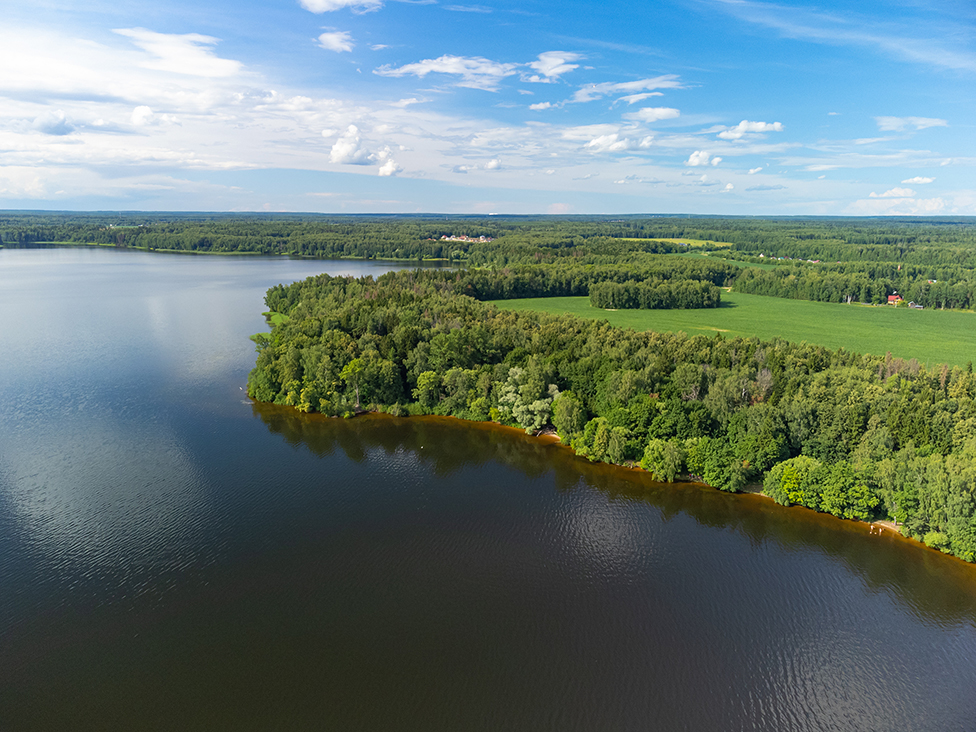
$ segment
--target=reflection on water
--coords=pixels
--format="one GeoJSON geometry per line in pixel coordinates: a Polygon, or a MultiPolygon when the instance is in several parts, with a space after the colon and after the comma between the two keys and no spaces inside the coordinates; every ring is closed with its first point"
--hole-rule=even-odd
{"type": "Polygon", "coordinates": [[[976,711],[976,568],[893,537],[869,536],[863,527],[752,497],[734,497],[695,485],[656,485],[644,473],[588,463],[557,444],[495,426],[435,418],[394,419],[381,414],[340,421],[247,401],[240,390],[255,357],[248,335],[262,328],[262,295],[269,285],[337,267],[377,272],[376,265],[252,259],[165,257],[114,251],[0,251],[0,342],[6,347],[0,391],[0,729],[6,730],[647,730],[970,730],[976,711]]]}
{"type": "MultiPolygon", "coordinates": [[[[611,502],[638,502],[666,523],[677,516],[688,516],[701,526],[741,533],[755,549],[770,540],[787,551],[815,551],[841,561],[846,570],[857,573],[871,590],[893,592],[915,612],[938,624],[976,624],[976,567],[938,553],[890,533],[886,535],[869,534],[865,526],[795,507],[785,508],[759,496],[726,494],[697,484],[658,484],[642,471],[622,469],[579,458],[553,440],[530,437],[519,430],[488,424],[433,417],[397,419],[386,415],[369,415],[350,420],[327,418],[269,404],[255,404],[251,407],[273,433],[280,434],[289,445],[304,447],[320,457],[340,451],[351,460],[361,462],[377,450],[387,457],[408,452],[439,476],[454,475],[466,467],[502,463],[532,479],[551,474],[554,486],[566,493],[583,486],[603,492],[611,502]]],[[[602,516],[580,531],[590,536],[604,520],[602,516]]],[[[627,535],[627,530],[616,524],[608,533],[627,535]]],[[[566,510],[573,512],[571,501],[566,510]]]]}

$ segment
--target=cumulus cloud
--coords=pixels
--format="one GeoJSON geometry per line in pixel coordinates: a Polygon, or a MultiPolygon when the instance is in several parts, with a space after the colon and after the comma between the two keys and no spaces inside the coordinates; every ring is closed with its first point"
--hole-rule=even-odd
{"type": "Polygon", "coordinates": [[[529,110],[539,111],[548,109],[553,107],[552,103],[546,102],[538,103],[529,105],[529,110]]]}
{"type": "Polygon", "coordinates": [[[670,74],[656,77],[628,82],[591,84],[578,90],[571,99],[575,102],[588,102],[608,96],[612,96],[617,94],[630,95],[657,89],[675,89],[682,88],[677,75],[670,74]]]}
{"type": "Polygon", "coordinates": [[[68,121],[64,112],[60,109],[55,111],[50,111],[43,114],[34,119],[32,125],[33,129],[48,135],[59,136],[69,135],[74,129],[74,126],[68,121]]]}
{"type": "Polygon", "coordinates": [[[762,166],[754,168],[748,170],[748,175],[753,175],[763,170],[762,166]]]}
{"type": "Polygon", "coordinates": [[[925,177],[918,176],[901,181],[904,184],[929,184],[935,181],[935,178],[931,177],[925,177]]]}
{"type": "Polygon", "coordinates": [[[947,121],[943,119],[919,117],[902,117],[880,116],[875,118],[880,131],[903,131],[911,129],[918,130],[934,127],[943,127],[948,126],[947,121]]]}
{"type": "Polygon", "coordinates": [[[130,120],[133,125],[140,126],[146,126],[152,124],[155,116],[151,108],[145,105],[140,105],[135,108],[130,116],[130,120]]]}
{"type": "Polygon", "coordinates": [[[540,53],[537,60],[527,65],[537,73],[533,75],[523,75],[522,81],[537,83],[550,83],[558,79],[561,75],[578,68],[578,64],[570,63],[582,59],[580,55],[574,53],[555,51],[540,53]]]}
{"type": "Polygon", "coordinates": [[[344,52],[351,52],[354,47],[350,33],[345,31],[328,31],[321,34],[318,38],[318,44],[321,48],[339,53],[344,52]]]}
{"type": "Polygon", "coordinates": [[[299,0],[300,5],[307,10],[317,14],[334,11],[347,7],[360,12],[366,12],[379,9],[383,5],[382,0],[299,0]]]}
{"type": "Polygon", "coordinates": [[[452,172],[460,174],[466,174],[470,171],[486,170],[487,171],[500,169],[501,163],[499,159],[495,158],[488,161],[482,166],[476,165],[456,165],[451,168],[452,172]]]}
{"type": "Polygon", "coordinates": [[[239,61],[220,58],[215,55],[212,48],[220,39],[198,34],[186,34],[182,35],[159,33],[140,28],[116,29],[113,32],[128,38],[138,47],[147,52],[153,58],[140,64],[145,68],[181,74],[185,75],[218,78],[234,76],[242,69],[239,61]]]}
{"type": "Polygon", "coordinates": [[[660,107],[645,107],[635,112],[622,115],[625,119],[639,122],[650,123],[662,120],[676,118],[680,116],[680,111],[674,108],[660,107]]]}
{"type": "Polygon", "coordinates": [[[335,164],[365,165],[369,163],[369,152],[361,147],[361,137],[359,129],[354,125],[349,125],[345,131],[333,145],[330,154],[330,161],[335,164]]]}
{"type": "Polygon", "coordinates": [[[496,91],[501,80],[516,73],[516,65],[496,62],[480,57],[465,57],[445,55],[435,59],[428,59],[396,68],[386,65],[376,69],[372,72],[380,76],[397,77],[412,75],[422,78],[431,73],[437,73],[461,76],[456,86],[496,91]]]}
{"type": "Polygon", "coordinates": [[[941,198],[921,199],[909,198],[878,198],[872,199],[860,199],[848,207],[848,212],[860,215],[931,215],[940,213],[945,211],[947,207],[946,201],[941,198]]]}
{"type": "Polygon", "coordinates": [[[730,183],[729,183],[723,188],[723,192],[730,192],[734,189],[734,185],[730,183]]]}
{"type": "Polygon", "coordinates": [[[893,188],[880,194],[872,191],[869,195],[870,198],[910,198],[915,196],[915,191],[908,188],[893,188]]]}
{"type": "Polygon", "coordinates": [[[591,140],[584,145],[585,148],[594,152],[619,152],[629,149],[629,141],[625,139],[620,138],[617,133],[612,133],[599,136],[591,140]]]}
{"type": "Polygon", "coordinates": [[[402,169],[391,156],[379,167],[378,174],[381,177],[388,177],[395,176],[397,173],[402,171],[402,169]]]}
{"type": "Polygon", "coordinates": [[[783,125],[779,122],[769,123],[765,122],[742,120],[739,124],[725,129],[718,134],[719,138],[727,140],[739,140],[748,135],[753,135],[768,132],[779,132],[783,130],[783,125]]]}
{"type": "Polygon", "coordinates": [[[650,135],[642,138],[638,143],[638,147],[642,149],[646,149],[652,146],[654,138],[650,135]]]}
{"type": "Polygon", "coordinates": [[[694,151],[689,157],[685,164],[686,166],[695,167],[711,165],[716,166],[721,162],[722,158],[716,156],[713,159],[707,151],[694,151]]]}

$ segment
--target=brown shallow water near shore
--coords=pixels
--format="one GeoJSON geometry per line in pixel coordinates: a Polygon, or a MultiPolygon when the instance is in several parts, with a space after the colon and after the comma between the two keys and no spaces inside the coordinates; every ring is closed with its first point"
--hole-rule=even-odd
{"type": "Polygon", "coordinates": [[[806,547],[827,553],[860,572],[871,585],[905,594],[905,601],[922,612],[929,606],[933,613],[976,622],[976,566],[927,547],[892,530],[872,534],[869,523],[845,520],[797,506],[786,507],[759,493],[730,494],[696,482],[659,483],[644,470],[587,461],[552,436],[532,436],[519,429],[493,423],[434,416],[397,418],[375,412],[347,420],[302,413],[290,407],[253,403],[253,409],[271,431],[282,435],[290,444],[299,445],[318,455],[328,455],[339,449],[355,459],[366,454],[370,447],[407,448],[430,463],[437,474],[450,474],[467,466],[498,462],[532,476],[551,474],[556,487],[567,492],[582,484],[603,493],[610,500],[645,503],[666,518],[682,513],[706,527],[732,530],[757,543],[772,541],[785,548],[806,547]]]}
{"type": "MultiPolygon", "coordinates": [[[[547,447],[559,451],[559,460],[570,460],[574,469],[591,478],[599,476],[599,483],[609,490],[624,492],[634,496],[659,496],[668,491],[689,490],[711,492],[740,503],[743,510],[769,510],[775,515],[794,521],[806,521],[824,528],[857,535],[866,534],[880,540],[878,546],[890,546],[902,542],[936,562],[945,561],[958,569],[961,582],[976,582],[976,565],[938,551],[902,534],[894,522],[883,520],[873,522],[851,521],[797,506],[780,506],[762,492],[762,484],[750,484],[745,491],[735,494],[724,493],[705,484],[688,481],[669,483],[657,482],[642,468],[595,463],[580,457],[553,433],[530,435],[520,429],[492,422],[472,421],[432,415],[398,418],[382,413],[364,413],[355,418],[366,423],[370,420],[412,423],[420,431],[425,423],[451,430],[470,430],[509,436],[519,444],[547,447]]],[[[275,431],[274,425],[293,420],[310,425],[336,420],[315,413],[305,414],[289,407],[253,402],[254,411],[275,431]]],[[[292,435],[303,430],[294,426],[292,435]]]]}

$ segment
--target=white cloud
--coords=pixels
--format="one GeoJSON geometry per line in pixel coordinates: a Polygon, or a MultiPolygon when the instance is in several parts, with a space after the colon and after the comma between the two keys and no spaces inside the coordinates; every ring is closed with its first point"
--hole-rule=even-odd
{"type": "Polygon", "coordinates": [[[44,181],[38,171],[32,167],[28,168],[8,166],[1,166],[0,171],[0,196],[13,199],[27,199],[44,198],[49,195],[44,181]]]}
{"type": "Polygon", "coordinates": [[[945,119],[918,117],[902,117],[880,116],[875,118],[880,131],[903,131],[907,129],[911,129],[920,130],[933,127],[944,127],[949,125],[945,119]]]}
{"type": "Polygon", "coordinates": [[[361,138],[359,130],[355,125],[349,125],[346,130],[333,145],[330,154],[330,162],[338,164],[365,165],[369,163],[369,152],[361,147],[361,138]]]}
{"type": "Polygon", "coordinates": [[[326,12],[330,12],[344,8],[349,8],[363,12],[379,9],[383,5],[382,0],[299,0],[300,5],[307,10],[319,14],[326,12]]]}
{"type": "Polygon", "coordinates": [[[646,99],[653,97],[663,96],[663,92],[645,92],[647,93],[633,94],[624,96],[617,99],[614,103],[625,102],[629,105],[640,102],[646,99]]]}
{"type": "Polygon", "coordinates": [[[783,130],[783,125],[779,122],[772,123],[742,120],[739,124],[732,127],[727,128],[718,134],[721,139],[730,140],[740,140],[748,134],[759,134],[767,132],[779,132],[783,130]]]}
{"type": "Polygon", "coordinates": [[[389,157],[378,170],[378,175],[381,177],[389,177],[394,176],[403,170],[400,168],[392,157],[389,157]]]}
{"type": "Polygon", "coordinates": [[[929,184],[935,181],[935,178],[931,177],[925,177],[918,176],[901,181],[904,184],[916,184],[920,185],[925,184],[929,184]]]}
{"type": "Polygon", "coordinates": [[[685,166],[696,167],[709,165],[716,166],[721,162],[722,158],[716,156],[713,159],[707,151],[695,151],[690,155],[688,160],[685,162],[685,166]]]}
{"type": "Polygon", "coordinates": [[[677,75],[670,74],[656,77],[628,82],[591,84],[578,90],[571,99],[575,102],[587,102],[617,94],[624,94],[631,95],[636,93],[660,89],[677,89],[682,88],[677,75]]]}
{"type": "Polygon", "coordinates": [[[500,169],[501,165],[501,161],[496,158],[488,161],[484,166],[485,170],[495,170],[500,169]]]}
{"type": "Polygon", "coordinates": [[[763,170],[762,166],[754,168],[748,170],[748,175],[753,175],[763,170]]]}
{"type": "Polygon", "coordinates": [[[371,50],[376,51],[382,50],[390,47],[389,45],[383,44],[373,44],[369,46],[371,50]]]}
{"type": "MultiPolygon", "coordinates": [[[[938,67],[971,71],[976,70],[976,56],[967,47],[959,46],[958,50],[951,47],[959,22],[954,22],[950,25],[920,23],[917,15],[901,22],[894,19],[899,16],[879,15],[872,17],[858,17],[846,12],[826,12],[815,8],[805,9],[794,4],[763,2],[748,0],[719,0],[713,4],[744,20],[778,30],[783,37],[808,40],[825,44],[870,47],[888,55],[938,67]]],[[[936,3],[931,6],[936,9],[940,5],[936,3]]]]}
{"type": "Polygon", "coordinates": [[[483,6],[444,5],[444,9],[449,11],[456,12],[478,13],[489,14],[493,12],[491,8],[483,6]]]}
{"type": "Polygon", "coordinates": [[[131,124],[138,126],[146,126],[152,124],[155,116],[151,108],[145,105],[140,105],[133,110],[130,118],[131,124]]]}
{"type": "Polygon", "coordinates": [[[908,198],[889,198],[885,199],[880,197],[873,199],[863,199],[856,201],[846,209],[848,213],[860,215],[932,215],[944,212],[948,206],[947,202],[941,198],[922,199],[908,198]]]}
{"type": "Polygon", "coordinates": [[[113,32],[128,38],[138,47],[147,52],[152,58],[139,64],[144,68],[193,76],[216,78],[235,76],[241,69],[241,62],[217,57],[210,46],[217,44],[220,39],[198,34],[187,34],[181,35],[159,33],[140,28],[116,29],[113,32]]]}
{"type": "Polygon", "coordinates": [[[533,76],[522,76],[522,81],[538,83],[550,83],[558,79],[561,75],[578,68],[578,64],[570,63],[582,59],[580,55],[573,53],[556,51],[540,53],[537,61],[531,62],[527,65],[538,73],[533,76]]]}
{"type": "Polygon", "coordinates": [[[390,103],[390,106],[403,109],[411,105],[416,104],[423,103],[427,101],[426,99],[421,99],[414,97],[407,98],[401,99],[395,102],[390,103]]]}
{"type": "Polygon", "coordinates": [[[354,44],[350,33],[345,31],[328,31],[321,34],[318,38],[318,44],[321,48],[339,53],[344,52],[351,52],[354,47],[354,44]]]}
{"type": "Polygon", "coordinates": [[[652,146],[654,138],[649,135],[641,139],[638,144],[638,147],[642,149],[646,149],[652,146]]]}
{"type": "Polygon", "coordinates": [[[494,91],[502,79],[516,73],[514,64],[498,63],[482,57],[465,57],[445,55],[435,59],[429,59],[397,68],[382,66],[372,72],[377,75],[391,77],[400,77],[411,75],[423,78],[430,73],[440,73],[460,76],[461,80],[457,82],[457,86],[494,91]]]}
{"type": "Polygon", "coordinates": [[[635,112],[622,115],[625,119],[639,122],[650,123],[662,120],[676,118],[680,116],[680,111],[674,108],[660,107],[645,107],[635,112]]]}
{"type": "Polygon", "coordinates": [[[629,149],[629,141],[625,139],[620,138],[616,132],[610,134],[602,135],[591,140],[584,145],[586,149],[596,152],[619,152],[629,149]]]}
{"type": "Polygon", "coordinates": [[[730,192],[734,189],[734,185],[730,183],[729,183],[723,188],[723,192],[730,192]]]}
{"type": "Polygon", "coordinates": [[[553,107],[552,103],[546,102],[538,103],[529,105],[529,110],[539,111],[548,109],[553,107]]]}
{"type": "Polygon", "coordinates": [[[869,198],[911,198],[915,196],[915,191],[908,188],[893,188],[880,194],[873,192],[869,194],[869,198]]]}

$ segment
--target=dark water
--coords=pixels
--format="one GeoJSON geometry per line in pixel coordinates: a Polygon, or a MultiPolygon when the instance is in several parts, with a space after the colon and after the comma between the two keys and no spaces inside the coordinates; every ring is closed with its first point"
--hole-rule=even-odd
{"type": "Polygon", "coordinates": [[[323,271],[366,272],[370,264],[170,256],[92,250],[0,251],[0,730],[976,730],[976,569],[893,537],[872,537],[860,526],[702,488],[657,486],[638,473],[587,464],[561,448],[511,431],[436,419],[324,419],[248,402],[240,389],[254,358],[248,335],[263,328],[262,295],[269,285],[323,271]]]}

